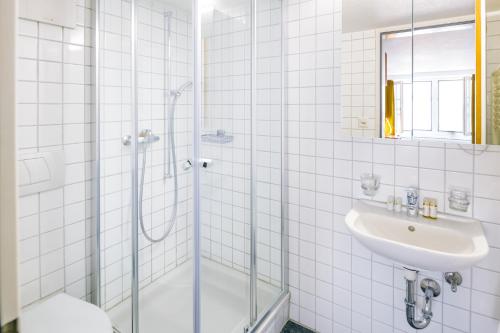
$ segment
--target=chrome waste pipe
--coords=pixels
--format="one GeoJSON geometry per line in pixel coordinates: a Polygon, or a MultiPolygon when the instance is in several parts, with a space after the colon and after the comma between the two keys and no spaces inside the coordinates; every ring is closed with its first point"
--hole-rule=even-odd
{"type": "Polygon", "coordinates": [[[406,285],[406,297],[405,301],[406,307],[406,315],[408,324],[415,329],[424,329],[429,325],[433,317],[432,308],[432,298],[439,296],[440,292],[440,287],[438,283],[431,279],[425,279],[421,281],[421,288],[424,293],[425,299],[424,306],[421,311],[422,315],[422,319],[417,319],[416,313],[417,311],[416,292],[417,278],[418,272],[412,270],[406,269],[405,273],[406,285]]]}

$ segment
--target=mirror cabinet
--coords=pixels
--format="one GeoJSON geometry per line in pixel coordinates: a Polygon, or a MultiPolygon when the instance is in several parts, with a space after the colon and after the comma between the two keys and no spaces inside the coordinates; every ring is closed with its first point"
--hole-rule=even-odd
{"type": "Polygon", "coordinates": [[[399,1],[383,0],[343,0],[342,11],[341,94],[342,98],[341,127],[343,135],[351,137],[371,137],[393,139],[433,140],[459,143],[500,144],[500,0],[460,0],[450,1],[404,0],[399,1]]]}

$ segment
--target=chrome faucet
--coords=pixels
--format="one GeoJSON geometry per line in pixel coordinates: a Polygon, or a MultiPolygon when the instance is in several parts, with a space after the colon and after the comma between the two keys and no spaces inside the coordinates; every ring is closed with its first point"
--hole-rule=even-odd
{"type": "Polygon", "coordinates": [[[418,216],[419,212],[419,198],[418,189],[416,188],[409,188],[407,191],[407,215],[415,217],[418,216]]]}

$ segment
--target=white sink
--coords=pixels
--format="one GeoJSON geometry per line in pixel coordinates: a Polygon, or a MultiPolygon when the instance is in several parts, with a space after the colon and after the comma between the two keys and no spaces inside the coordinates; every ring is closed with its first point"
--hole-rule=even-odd
{"type": "Polygon", "coordinates": [[[397,213],[389,211],[376,205],[360,201],[350,211],[345,217],[345,221],[353,236],[373,252],[391,259],[407,267],[431,271],[452,272],[468,268],[482,260],[489,252],[488,244],[479,221],[448,215],[440,215],[437,220],[432,220],[421,217],[408,217],[405,212],[397,213]]]}

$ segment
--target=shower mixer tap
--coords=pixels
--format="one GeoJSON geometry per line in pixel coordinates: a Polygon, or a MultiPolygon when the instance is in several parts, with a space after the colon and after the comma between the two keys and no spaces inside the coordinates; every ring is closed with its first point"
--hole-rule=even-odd
{"type": "MultiPolygon", "coordinates": [[[[153,134],[153,132],[149,129],[143,129],[139,134],[137,140],[138,144],[151,144],[160,140],[159,136],[153,134]]],[[[122,137],[122,144],[125,146],[130,146],[132,142],[132,140],[131,135],[126,135],[122,137]]]]}

